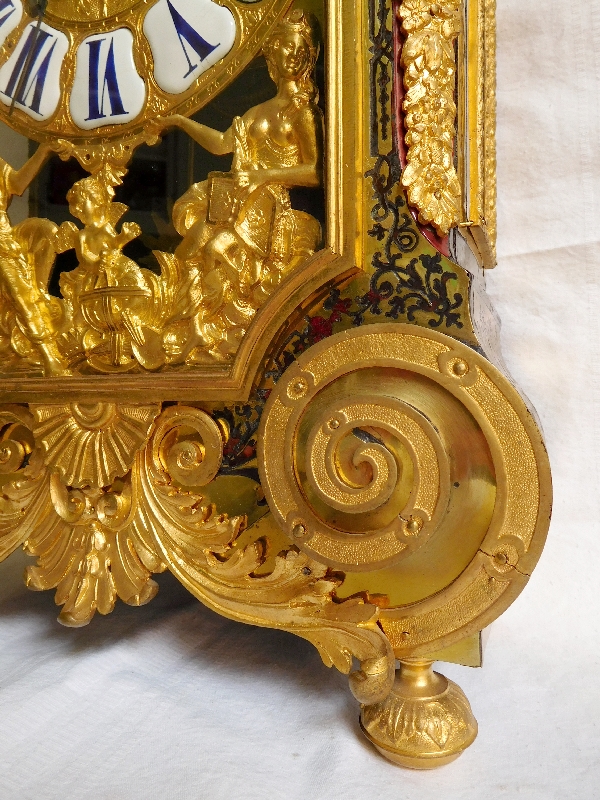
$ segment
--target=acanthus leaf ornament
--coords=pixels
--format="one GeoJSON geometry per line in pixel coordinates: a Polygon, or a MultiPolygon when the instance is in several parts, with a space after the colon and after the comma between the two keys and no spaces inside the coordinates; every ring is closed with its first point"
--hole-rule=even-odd
{"type": "Polygon", "coordinates": [[[21,478],[3,489],[7,501],[23,500],[32,495],[32,488],[42,486],[46,496],[43,501],[29,507],[26,551],[38,557],[38,564],[27,571],[27,585],[34,589],[57,588],[56,603],[64,606],[60,619],[67,626],[87,624],[95,612],[110,613],[118,596],[131,605],[141,605],[153,598],[157,588],[150,574],[167,569],[157,553],[156,538],[165,527],[177,525],[181,536],[193,540],[205,538],[208,546],[218,550],[238,532],[244,520],[219,515],[211,506],[201,506],[201,499],[173,487],[165,464],[183,462],[178,474],[184,473],[186,466],[185,452],[177,440],[177,430],[182,425],[195,424],[205,436],[208,448],[222,447],[219,430],[215,423],[207,428],[204,411],[190,410],[181,419],[168,408],[157,422],[154,435],[147,444],[134,425],[145,425],[148,432],[159,409],[149,408],[133,408],[133,417],[127,417],[127,409],[100,405],[92,409],[76,407],[71,410],[59,407],[36,407],[36,416],[42,420],[42,435],[66,438],[73,446],[57,452],[81,454],[75,470],[58,472],[61,462],[53,463],[53,449],[37,450],[21,478]],[[101,467],[93,461],[111,457],[105,441],[117,446],[128,440],[130,448],[128,460],[115,467],[118,450],[114,450],[115,462],[101,467]],[[96,422],[105,419],[114,423],[113,434],[109,428],[95,436],[91,418],[96,422]],[[140,454],[145,448],[151,452],[147,459],[140,454]],[[82,428],[82,414],[89,429],[82,428]],[[120,475],[115,481],[111,469],[120,475]],[[53,413],[57,423],[52,427],[53,413]]]}
{"type": "Polygon", "coordinates": [[[455,683],[432,671],[432,662],[415,660],[401,663],[401,671],[389,696],[382,702],[362,707],[361,726],[365,734],[381,753],[399,765],[411,768],[427,769],[450,763],[456,759],[474,740],[477,734],[478,726],[465,695],[455,683]],[[398,753],[399,743],[403,753],[398,753]]]}
{"type": "MultiPolygon", "coordinates": [[[[213,506],[204,504],[201,493],[176,488],[171,470],[182,484],[204,485],[213,480],[220,464],[225,431],[199,408],[168,407],[157,420],[147,445],[138,447],[132,467],[126,475],[105,488],[67,486],[55,468],[44,464],[42,450],[35,451],[31,460],[14,482],[4,487],[0,505],[0,555],[25,543],[26,552],[37,558],[37,564],[26,569],[26,584],[35,591],[56,588],[56,603],[63,606],[58,620],[71,628],[88,624],[96,611],[105,615],[112,611],[118,596],[129,605],[142,605],[152,600],[158,588],[150,575],[171,569],[200,600],[220,613],[240,621],[287,630],[311,641],[319,650],[325,663],[349,674],[355,656],[364,666],[350,677],[353,691],[361,702],[373,703],[387,695],[394,675],[394,658],[388,641],[377,624],[377,608],[357,599],[338,605],[330,597],[340,581],[321,565],[292,548],[276,557],[271,572],[258,578],[254,575],[266,561],[268,534],[242,548],[235,547],[246,520],[221,514],[213,506]]],[[[35,424],[29,417],[8,414],[6,419],[22,426],[35,424]]],[[[43,416],[48,417],[53,409],[46,407],[43,416]]],[[[57,408],[55,413],[64,417],[64,409],[57,408]]]]}

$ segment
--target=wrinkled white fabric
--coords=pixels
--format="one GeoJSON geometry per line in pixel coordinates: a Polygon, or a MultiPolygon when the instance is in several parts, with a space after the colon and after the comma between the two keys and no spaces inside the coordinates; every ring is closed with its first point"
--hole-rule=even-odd
{"type": "Polygon", "coordinates": [[[208,612],[169,576],[162,576],[159,597],[143,610],[120,606],[110,618],[96,618],[86,630],[66,630],[55,623],[51,594],[32,594],[21,585],[24,556],[17,554],[0,566],[0,800],[363,800],[517,800],[591,800],[600,796],[600,670],[598,565],[600,558],[600,367],[598,356],[600,337],[600,1],[498,0],[498,115],[499,267],[487,278],[490,293],[503,321],[502,347],[511,372],[536,407],[543,424],[554,471],[555,510],[547,548],[525,592],[492,628],[483,671],[445,665],[442,670],[465,689],[481,727],[476,743],[452,766],[429,773],[406,772],[387,763],[360,737],[356,707],[343,676],[324,667],[312,646],[287,634],[237,625],[208,612]]]}

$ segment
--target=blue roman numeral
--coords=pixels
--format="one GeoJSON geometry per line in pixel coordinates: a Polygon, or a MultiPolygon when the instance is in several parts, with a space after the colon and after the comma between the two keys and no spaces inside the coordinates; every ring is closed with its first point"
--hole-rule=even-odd
{"type": "Polygon", "coordinates": [[[115,64],[114,49],[114,39],[111,39],[103,77],[100,80],[100,58],[101,48],[106,39],[96,39],[88,42],[89,50],[89,115],[86,119],[87,121],[100,119],[106,117],[104,110],[104,101],[107,92],[110,106],[110,116],[116,116],[128,114],[124,108],[118,84],[115,64]]]}
{"type": "Polygon", "coordinates": [[[4,23],[16,10],[12,0],[0,0],[0,19],[0,28],[4,23]]]}
{"type": "Polygon", "coordinates": [[[169,0],[166,1],[183,51],[187,61],[189,69],[184,78],[189,76],[199,65],[193,64],[189,56],[186,41],[200,59],[200,61],[204,61],[220,44],[211,45],[182,17],[169,0]]]}
{"type": "Polygon", "coordinates": [[[22,105],[27,105],[26,101],[33,88],[33,96],[29,108],[38,114],[48,70],[56,43],[55,38],[43,61],[36,67],[37,60],[48,40],[52,38],[51,34],[41,29],[32,28],[25,43],[20,52],[4,92],[6,96],[12,98],[16,89],[20,86],[16,102],[22,105]],[[25,67],[27,71],[25,76],[21,76],[25,67]],[[28,53],[33,50],[31,57],[28,53]]]}

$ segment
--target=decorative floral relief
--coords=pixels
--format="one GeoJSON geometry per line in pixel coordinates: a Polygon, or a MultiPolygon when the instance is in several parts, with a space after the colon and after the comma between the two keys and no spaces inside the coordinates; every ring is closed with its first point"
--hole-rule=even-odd
{"type": "Polygon", "coordinates": [[[409,202],[418,209],[420,221],[424,224],[432,224],[441,236],[447,234],[450,228],[458,224],[460,217],[461,188],[454,165],[454,150],[456,118],[455,89],[456,62],[454,43],[460,29],[460,3],[456,0],[433,3],[428,0],[404,0],[398,10],[406,37],[401,56],[406,93],[403,105],[405,113],[406,141],[408,147],[407,166],[402,175],[402,184],[407,188],[409,202]]]}

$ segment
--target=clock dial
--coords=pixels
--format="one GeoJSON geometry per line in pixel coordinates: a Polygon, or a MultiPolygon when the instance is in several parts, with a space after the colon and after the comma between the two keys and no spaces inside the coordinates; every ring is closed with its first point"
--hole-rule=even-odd
{"type": "Polygon", "coordinates": [[[0,118],[10,116],[10,125],[34,140],[50,143],[62,138],[91,146],[113,140],[130,139],[130,150],[148,138],[143,129],[149,119],[174,113],[190,116],[212,99],[236,77],[258,53],[291,0],[151,0],[49,0],[42,22],[38,21],[35,9],[19,0],[0,0],[0,118]]]}
{"type": "Polygon", "coordinates": [[[33,181],[54,149],[71,172],[59,193],[65,204],[63,218],[32,216],[24,226],[5,224],[5,256],[0,261],[0,350],[10,350],[9,371],[56,378],[155,372],[176,374],[201,368],[230,368],[258,310],[292,272],[309,263],[322,246],[323,236],[315,202],[304,203],[295,190],[322,194],[323,120],[316,77],[320,48],[318,25],[302,8],[269,19],[278,6],[275,0],[242,13],[234,0],[155,0],[141,5],[135,24],[112,17],[97,29],[86,24],[61,27],[54,16],[35,21],[25,16],[0,62],[0,106],[16,103],[10,122],[26,119],[32,130],[55,133],[50,144],[42,143],[20,171],[0,160],[0,205],[6,208],[13,195],[33,181]],[[142,203],[157,228],[152,236],[147,219],[122,221],[134,197],[124,204],[127,175],[147,202],[154,174],[160,181],[160,164],[154,147],[150,158],[140,147],[140,160],[154,160],[158,169],[135,173],[134,150],[144,142],[157,146],[162,135],[173,128],[189,138],[175,156],[181,175],[180,187],[169,186],[164,173],[160,195],[172,194],[160,226],[155,204],[142,203]],[[213,124],[188,117],[203,86],[215,97],[243,67],[252,50],[238,43],[262,25],[268,36],[261,40],[262,58],[252,67],[261,87],[250,79],[236,109],[228,100],[229,122],[218,116],[213,124]],[[197,176],[188,155],[188,169],[181,163],[193,142],[215,158],[227,159],[197,176]],[[162,112],[181,105],[188,114],[162,112]],[[75,170],[71,157],[76,157],[82,170],[75,170]]]}
{"type": "Polygon", "coordinates": [[[0,0],[0,46],[2,46],[9,35],[19,24],[23,16],[23,6],[21,0],[0,0]]]}

